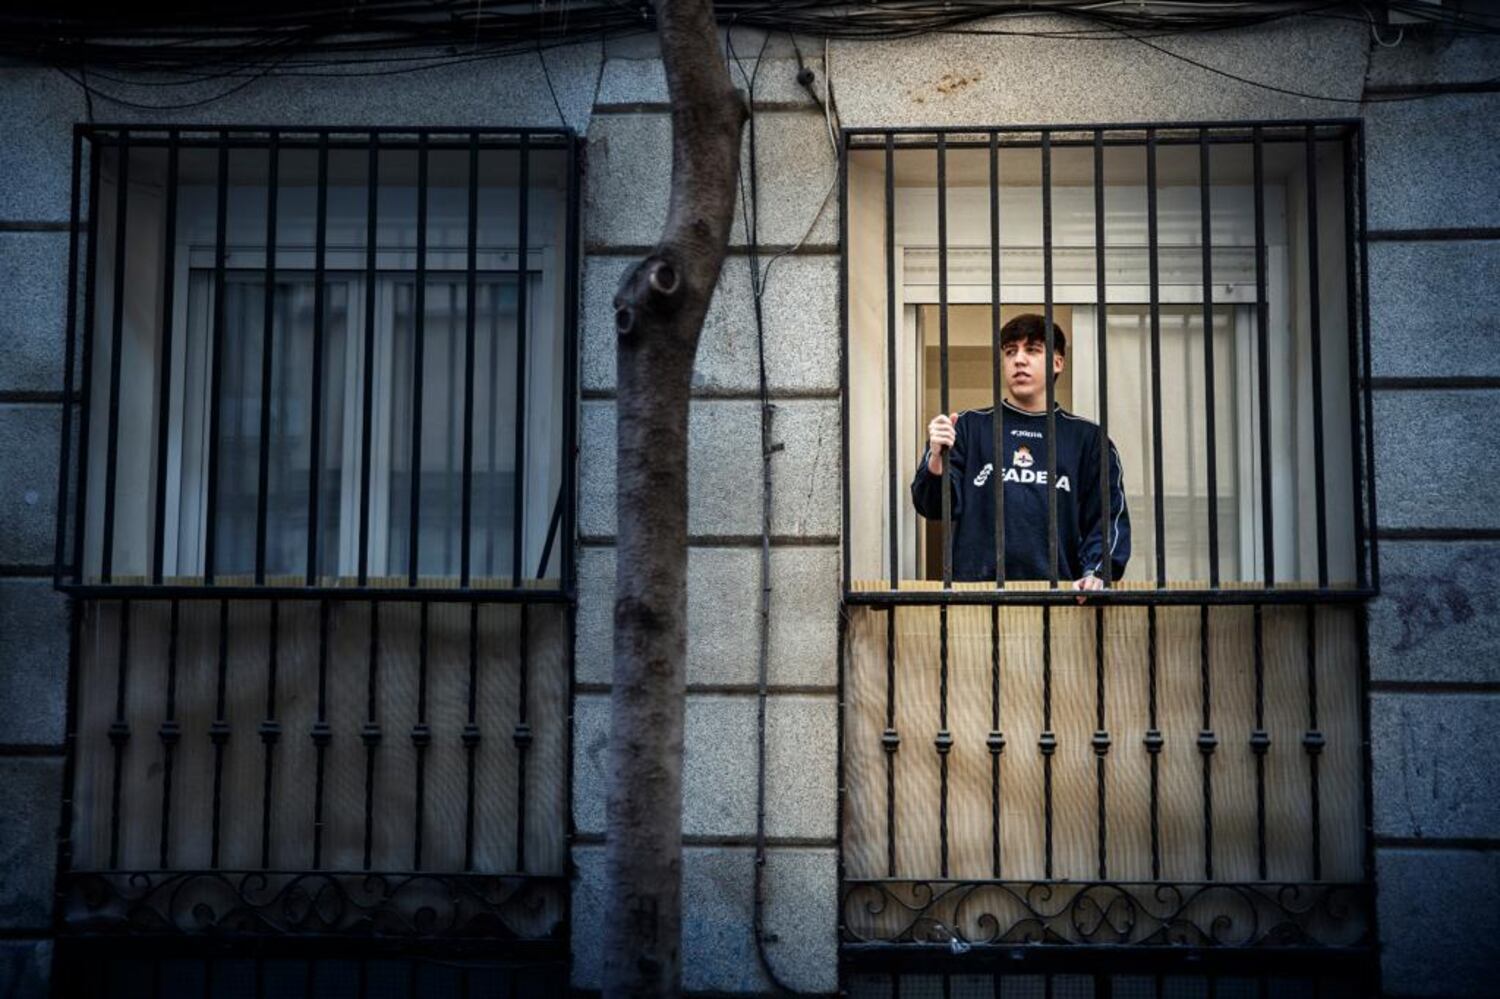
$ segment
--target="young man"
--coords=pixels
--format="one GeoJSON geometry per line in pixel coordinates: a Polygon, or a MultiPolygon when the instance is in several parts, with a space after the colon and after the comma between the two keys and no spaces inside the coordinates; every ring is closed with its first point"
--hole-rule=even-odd
{"type": "MultiPolygon", "coordinates": [[[[942,517],[942,478],[946,470],[952,489],[953,578],[964,582],[995,579],[995,488],[1004,485],[1005,573],[1006,580],[1049,580],[1047,438],[1046,326],[1043,316],[1023,313],[1004,325],[1000,335],[1007,392],[1003,405],[1003,456],[998,468],[994,462],[994,408],[935,416],[928,425],[929,442],[910,488],[917,511],[930,520],[942,517]]],[[[1082,591],[1103,588],[1104,534],[1101,530],[1099,426],[1056,406],[1055,433],[1058,579],[1082,591]]],[[[1118,453],[1109,443],[1109,552],[1111,580],[1121,578],[1130,554],[1130,530],[1118,453]]],[[[1066,363],[1066,336],[1054,322],[1052,380],[1060,374],[1066,363]]]]}

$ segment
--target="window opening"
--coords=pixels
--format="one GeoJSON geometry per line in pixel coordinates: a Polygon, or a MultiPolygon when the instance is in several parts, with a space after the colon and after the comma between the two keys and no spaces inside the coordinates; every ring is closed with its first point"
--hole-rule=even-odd
{"type": "Polygon", "coordinates": [[[998,327],[1020,313],[1051,311],[1067,341],[1066,366],[1056,387],[1056,402],[1073,414],[1108,425],[1122,463],[1134,545],[1124,584],[1214,589],[1219,585],[1360,589],[1365,576],[1363,443],[1350,420],[1355,393],[1345,276],[1353,266],[1347,221],[1346,140],[1330,127],[1180,129],[1147,137],[1144,130],[1110,130],[1097,146],[1091,133],[1059,133],[1049,138],[1047,186],[1043,187],[1039,134],[1003,133],[992,150],[986,134],[950,133],[943,139],[943,233],[938,227],[937,135],[904,135],[888,149],[877,136],[854,136],[848,153],[849,231],[850,496],[881,496],[882,504],[856,503],[850,511],[850,580],[859,591],[941,578],[941,521],[919,516],[906,489],[925,447],[927,422],[939,411],[944,370],[953,412],[993,405],[992,338],[998,327]],[[1108,413],[1100,410],[1101,359],[1108,358],[1108,413]],[[948,365],[940,365],[942,315],[947,314],[948,365]],[[1154,387],[1161,391],[1158,452],[1154,387]],[[1212,352],[1204,333],[1204,316],[1212,317],[1212,352]]]}
{"type": "Polygon", "coordinates": [[[428,957],[473,952],[565,965],[576,427],[577,147],[568,131],[292,130],[82,126],[76,131],[74,244],[56,582],[73,600],[68,749],[56,913],[63,945],[86,967],[114,944],[198,957],[206,937],[292,948],[312,938],[363,956],[401,946],[428,957]]]}
{"type": "Polygon", "coordinates": [[[840,618],[840,929],[844,970],[860,974],[922,957],[929,972],[987,970],[1009,956],[1038,974],[1081,967],[1165,969],[1182,955],[1210,975],[1240,959],[1259,970],[1341,958],[1361,974],[1374,971],[1373,907],[1364,606],[1375,574],[1367,379],[1368,337],[1362,318],[1362,154],[1357,121],[970,129],[845,129],[843,149],[844,355],[844,613],[840,618]],[[1007,409],[997,353],[1004,324],[1026,313],[1048,318],[1065,336],[1064,368],[1038,418],[1007,409]],[[1123,575],[1106,574],[1085,601],[1059,566],[1066,525],[1080,535],[1128,510],[1134,545],[1123,575]],[[990,468],[922,480],[924,518],[913,503],[933,414],[960,411],[980,428],[961,440],[984,460],[990,435],[1026,430],[1028,453],[1001,439],[990,468]],[[962,534],[1001,565],[1018,530],[1045,538],[1053,571],[1038,578],[963,578],[952,541],[974,512],[994,518],[962,534]],[[1106,449],[1062,462],[1058,428],[1114,444],[1124,471],[1124,502],[1068,523],[1061,478],[1081,489],[1111,473],[1106,449]],[[1052,459],[1042,515],[1033,502],[1020,523],[1000,466],[1038,476],[1052,459]]]}
{"type": "Polygon", "coordinates": [[[74,501],[59,529],[59,580],[69,585],[261,585],[314,587],[458,585],[493,589],[562,581],[571,548],[563,536],[571,505],[571,352],[568,146],[557,136],[501,133],[399,134],[120,132],[101,128],[89,137],[89,193],[98,202],[81,247],[81,319],[75,331],[85,430],[64,486],[74,501]]]}

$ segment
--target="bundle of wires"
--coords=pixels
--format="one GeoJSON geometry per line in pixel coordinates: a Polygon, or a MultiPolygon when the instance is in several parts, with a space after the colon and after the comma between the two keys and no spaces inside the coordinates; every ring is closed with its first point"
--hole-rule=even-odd
{"type": "MultiPolygon", "coordinates": [[[[241,8],[200,0],[119,3],[96,0],[12,0],[0,9],[0,58],[90,71],[182,74],[190,81],[239,73],[372,74],[505,55],[654,30],[653,6],[645,0],[560,0],[511,4],[467,0],[266,0],[241,8]]],[[[723,23],[818,38],[875,40],[960,31],[1074,38],[1154,37],[1259,25],[1294,16],[1349,19],[1381,26],[1391,12],[1462,34],[1500,32],[1500,14],[1413,0],[1234,2],[1143,2],[1139,0],[848,0],[839,4],[808,0],[716,0],[716,12],[723,23]],[[1018,25],[1013,31],[990,19],[1043,14],[1067,16],[1074,24],[1044,28],[1018,25]]]]}

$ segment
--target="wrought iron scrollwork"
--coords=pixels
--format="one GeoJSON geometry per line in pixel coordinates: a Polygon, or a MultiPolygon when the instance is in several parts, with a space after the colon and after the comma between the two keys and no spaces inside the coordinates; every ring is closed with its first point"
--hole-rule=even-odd
{"type": "Polygon", "coordinates": [[[232,871],[73,872],[65,877],[65,921],[72,931],[91,933],[366,936],[420,938],[552,939],[561,933],[567,885],[564,877],[433,873],[232,871]]]}
{"type": "Polygon", "coordinates": [[[972,945],[1048,944],[1171,945],[1195,947],[1360,946],[1369,944],[1371,903],[1368,885],[1357,883],[1035,881],[949,881],[876,879],[846,881],[840,910],[845,943],[960,943],[972,945]]]}

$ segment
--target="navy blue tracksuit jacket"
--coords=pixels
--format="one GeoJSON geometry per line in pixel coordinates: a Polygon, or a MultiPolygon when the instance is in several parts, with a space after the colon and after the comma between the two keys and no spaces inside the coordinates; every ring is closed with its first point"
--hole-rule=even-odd
{"type": "MultiPolygon", "coordinates": [[[[953,577],[963,582],[995,579],[994,488],[1004,482],[1005,572],[1006,580],[1048,580],[1048,510],[1046,414],[1030,413],[1003,401],[1003,462],[994,467],[993,408],[960,412],[955,429],[955,442],[944,460],[952,488],[953,577]]],[[[1103,535],[1100,528],[1100,465],[1098,424],[1056,407],[1056,488],[1058,519],[1058,579],[1075,580],[1092,571],[1103,575],[1103,535]]],[[[1111,579],[1122,578],[1130,553],[1130,520],[1124,497],[1119,454],[1110,442],[1110,538],[1111,579]]],[[[924,452],[911,487],[914,504],[922,516],[935,520],[941,518],[941,479],[927,471],[929,454],[924,452]]]]}

